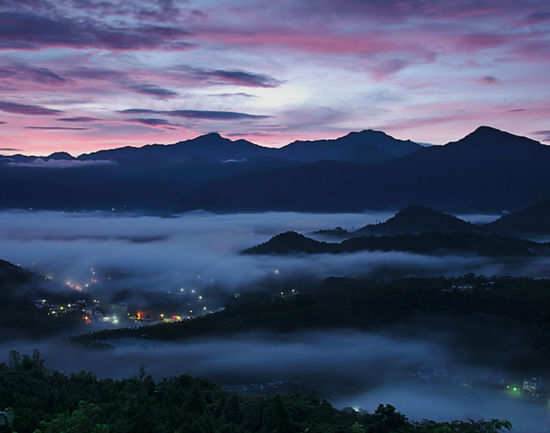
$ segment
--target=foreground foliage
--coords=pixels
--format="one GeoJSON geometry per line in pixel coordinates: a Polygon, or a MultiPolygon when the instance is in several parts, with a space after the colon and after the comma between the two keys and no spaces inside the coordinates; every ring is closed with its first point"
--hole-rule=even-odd
{"type": "Polygon", "coordinates": [[[250,432],[269,433],[385,433],[391,432],[412,433],[494,433],[510,429],[510,423],[495,420],[490,421],[438,423],[432,421],[412,422],[389,405],[380,405],[374,413],[358,412],[351,410],[336,410],[327,402],[311,395],[285,395],[246,397],[226,392],[211,382],[186,376],[173,377],[156,382],[142,370],[137,377],[122,380],[99,379],[90,373],[84,372],[68,376],[56,371],[47,370],[38,354],[34,352],[33,357],[23,356],[13,365],[0,364],[0,409],[5,407],[14,412],[13,430],[19,433],[246,433],[250,432]]]}

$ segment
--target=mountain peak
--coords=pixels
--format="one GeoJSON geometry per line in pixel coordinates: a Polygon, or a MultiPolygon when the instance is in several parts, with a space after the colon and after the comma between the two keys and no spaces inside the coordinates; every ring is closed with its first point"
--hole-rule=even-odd
{"type": "Polygon", "coordinates": [[[472,132],[464,137],[461,141],[473,141],[484,140],[479,144],[490,143],[494,140],[504,141],[508,141],[520,139],[527,140],[533,142],[535,141],[526,137],[513,134],[490,126],[482,125],[477,128],[472,132]]]}
{"type": "Polygon", "coordinates": [[[325,243],[308,238],[301,234],[293,231],[286,231],[288,232],[281,233],[273,237],[268,241],[255,247],[250,248],[243,251],[244,254],[286,254],[294,252],[305,252],[310,253],[317,252],[320,246],[325,245],[325,243]]]}
{"type": "Polygon", "coordinates": [[[527,137],[517,135],[488,126],[480,126],[472,132],[456,142],[449,142],[447,146],[455,151],[473,151],[491,158],[496,157],[516,158],[520,155],[532,155],[545,146],[538,142],[527,137]]]}
{"type": "Polygon", "coordinates": [[[210,132],[203,135],[203,137],[219,138],[223,138],[219,132],[213,131],[214,132],[210,132]]]}
{"type": "Polygon", "coordinates": [[[232,141],[227,139],[222,136],[217,132],[211,132],[196,137],[191,139],[185,140],[178,143],[176,144],[184,143],[189,144],[187,143],[200,142],[207,142],[216,143],[228,141],[232,141]]]}
{"type": "Polygon", "coordinates": [[[47,157],[47,159],[54,160],[70,160],[75,158],[70,154],[67,152],[54,152],[47,157]]]}
{"type": "Polygon", "coordinates": [[[501,134],[506,132],[496,128],[491,126],[485,125],[481,125],[473,131],[473,133],[484,134],[501,134]]]}
{"type": "Polygon", "coordinates": [[[411,205],[403,209],[383,223],[365,226],[357,231],[361,233],[392,234],[401,233],[440,232],[460,232],[471,231],[473,227],[471,224],[453,216],[421,205],[411,205]]]}

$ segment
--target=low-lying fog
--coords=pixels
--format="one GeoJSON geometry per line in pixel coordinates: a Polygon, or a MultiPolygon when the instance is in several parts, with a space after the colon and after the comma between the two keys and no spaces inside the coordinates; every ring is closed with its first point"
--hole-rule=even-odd
{"type": "MultiPolygon", "coordinates": [[[[502,385],[514,380],[507,373],[459,365],[444,346],[418,340],[407,340],[390,336],[339,330],[321,333],[300,333],[281,337],[267,334],[242,335],[227,339],[190,340],[180,343],[166,343],[129,340],[117,341],[115,350],[91,351],[67,344],[60,340],[45,342],[18,342],[15,347],[25,354],[37,347],[47,361],[47,366],[69,373],[84,370],[94,371],[99,377],[124,377],[136,375],[141,367],[157,378],[181,374],[206,377],[226,386],[230,390],[242,390],[244,385],[259,392],[259,385],[273,389],[314,390],[340,408],[352,406],[374,412],[379,403],[390,403],[412,419],[507,419],[513,423],[515,432],[542,431],[542,426],[549,420],[550,409],[530,401],[509,395],[502,391],[502,385]]],[[[11,343],[0,347],[3,354],[15,346],[11,343]]]]}
{"type": "MultiPolygon", "coordinates": [[[[319,277],[338,276],[396,275],[396,270],[408,275],[461,275],[468,272],[489,275],[519,275],[550,278],[550,268],[542,261],[523,261],[474,257],[442,257],[397,253],[368,252],[343,255],[325,255],[290,257],[241,256],[241,250],[265,241],[281,231],[294,230],[304,233],[341,226],[349,230],[385,220],[394,213],[330,214],[279,213],[213,215],[199,212],[167,217],[121,214],[0,211],[0,258],[53,276],[55,280],[76,279],[89,274],[90,268],[120,270],[125,277],[103,283],[104,290],[115,292],[122,288],[162,292],[180,286],[213,286],[224,291],[254,290],[265,278],[283,278],[295,275],[319,277]]],[[[0,360],[6,359],[9,350],[16,349],[28,354],[34,348],[41,349],[49,367],[67,371],[89,369],[101,376],[125,376],[135,374],[141,366],[156,377],[175,374],[202,375],[225,384],[256,384],[281,381],[316,390],[340,407],[355,405],[373,411],[379,403],[390,403],[412,418],[505,418],[513,422],[517,431],[537,431],[550,413],[548,409],[523,400],[515,400],[488,386],[471,388],[466,384],[475,378],[492,376],[489,382],[507,380],[505,372],[482,372],[453,362],[446,347],[425,341],[396,339],[390,336],[335,331],[330,333],[289,335],[285,338],[262,335],[251,335],[222,340],[187,341],[183,343],[117,342],[115,350],[95,352],[68,345],[61,338],[40,342],[12,341],[0,347],[0,360]],[[443,380],[419,378],[417,373],[424,368],[447,372],[443,380]]],[[[486,222],[497,217],[479,215],[465,217],[472,222],[486,222]]]]}
{"type": "MultiPolygon", "coordinates": [[[[117,287],[152,290],[160,290],[187,285],[203,285],[214,284],[218,287],[233,290],[251,286],[275,272],[281,278],[296,275],[308,275],[321,277],[366,275],[391,270],[400,270],[409,275],[461,275],[468,272],[490,275],[502,274],[515,275],[550,276],[550,269],[541,262],[471,257],[440,257],[398,253],[366,252],[342,255],[322,255],[295,257],[256,257],[239,255],[241,250],[265,241],[281,231],[294,230],[307,234],[320,229],[340,226],[350,229],[385,220],[394,213],[330,214],[279,213],[279,212],[217,215],[197,212],[167,218],[113,213],[73,213],[12,211],[0,213],[0,258],[53,275],[59,280],[70,279],[76,280],[89,273],[90,267],[121,270],[127,277],[110,283],[113,290],[117,287]]],[[[488,221],[491,216],[475,215],[468,218],[473,221],[488,221]]]]}

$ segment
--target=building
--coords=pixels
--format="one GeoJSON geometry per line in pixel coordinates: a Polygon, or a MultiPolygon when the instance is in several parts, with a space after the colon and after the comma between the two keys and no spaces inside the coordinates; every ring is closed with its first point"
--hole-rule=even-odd
{"type": "Polygon", "coordinates": [[[527,393],[534,398],[538,398],[542,397],[543,387],[543,382],[541,377],[533,377],[529,378],[523,379],[522,390],[527,393]]]}
{"type": "Polygon", "coordinates": [[[10,369],[14,369],[20,366],[21,359],[20,355],[17,351],[13,350],[9,352],[8,361],[8,366],[10,369]]]}

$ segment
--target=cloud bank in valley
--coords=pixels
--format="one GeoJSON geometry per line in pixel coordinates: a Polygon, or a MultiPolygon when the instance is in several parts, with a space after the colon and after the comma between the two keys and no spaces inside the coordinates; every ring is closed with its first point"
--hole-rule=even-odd
{"type": "Polygon", "coordinates": [[[36,158],[32,161],[18,162],[14,161],[8,162],[8,166],[15,167],[38,168],[51,169],[78,168],[83,167],[110,165],[117,165],[116,161],[106,160],[87,160],[87,161],[63,159],[51,159],[47,160],[40,158],[36,158]]]}
{"type": "Polygon", "coordinates": [[[367,276],[379,273],[389,275],[397,269],[403,275],[461,275],[467,272],[494,274],[517,274],[527,270],[544,275],[544,267],[537,262],[513,263],[476,257],[448,257],[426,256],[395,252],[367,252],[339,255],[318,255],[298,257],[257,257],[240,255],[241,250],[262,242],[283,231],[294,230],[305,233],[338,225],[351,229],[385,220],[391,213],[337,214],[311,214],[270,212],[261,214],[230,214],[220,215],[196,212],[166,218],[153,216],[112,213],[74,213],[10,211],[0,213],[0,258],[47,273],[59,268],[63,273],[60,278],[77,277],[88,272],[90,267],[117,269],[127,274],[127,278],[111,283],[113,290],[121,287],[152,290],[161,290],[191,284],[211,285],[232,291],[249,288],[274,274],[283,281],[294,276],[308,276],[322,278],[333,276],[367,276]]]}
{"type": "MultiPolygon", "coordinates": [[[[198,212],[165,217],[101,212],[79,213],[7,211],[0,213],[0,258],[45,272],[55,269],[57,279],[88,274],[90,267],[122,270],[125,277],[105,284],[109,292],[130,287],[143,292],[163,291],[184,285],[213,286],[222,291],[257,290],[265,278],[285,280],[287,276],[306,275],[312,277],[375,275],[395,275],[396,269],[406,275],[460,275],[464,273],[548,275],[547,265],[538,262],[508,263],[473,257],[442,257],[392,253],[362,253],[332,256],[276,257],[251,257],[238,254],[242,249],[261,242],[282,231],[292,229],[305,233],[338,225],[350,229],[387,219],[389,213],[339,214],[266,213],[262,214],[213,214],[198,212]]],[[[340,407],[356,405],[372,411],[381,402],[392,404],[415,419],[428,418],[444,419],[472,417],[494,417],[511,419],[520,432],[539,424],[548,416],[544,409],[521,402],[511,403],[499,393],[482,387],[470,391],[459,384],[463,378],[488,377],[494,382],[508,374],[461,364],[454,356],[453,337],[429,332],[426,324],[406,339],[398,326],[382,334],[337,330],[322,333],[306,332],[289,335],[251,334],[222,339],[187,340],[183,343],[171,343],[117,340],[113,350],[96,352],[69,345],[61,338],[44,341],[12,340],[0,346],[0,357],[13,348],[28,354],[34,347],[42,351],[49,366],[68,372],[87,368],[99,375],[120,377],[136,374],[141,366],[156,377],[178,374],[205,376],[226,385],[259,384],[278,381],[307,389],[315,388],[340,407]],[[449,371],[444,382],[438,384],[420,380],[416,374],[421,369],[449,371]],[[483,406],[474,404],[479,399],[483,400],[483,406]]],[[[470,220],[489,220],[491,216],[470,216],[470,220]]]]}
{"type": "Polygon", "coordinates": [[[335,330],[321,333],[308,332],[289,335],[251,334],[234,336],[230,339],[187,340],[183,343],[168,343],[130,340],[116,341],[116,349],[105,351],[92,351],[58,341],[36,342],[22,341],[0,346],[0,354],[7,355],[8,351],[15,348],[27,354],[35,348],[39,349],[47,361],[47,366],[69,373],[85,370],[91,371],[101,377],[126,377],[136,375],[141,367],[156,378],[182,374],[206,377],[232,389],[244,386],[275,383],[301,390],[315,390],[339,407],[354,406],[373,412],[380,403],[390,403],[413,420],[427,418],[440,420],[495,417],[509,420],[515,425],[515,431],[537,431],[550,415],[546,409],[524,401],[512,400],[496,390],[488,387],[465,387],[463,383],[470,383],[480,377],[489,377],[489,385],[507,377],[506,372],[497,372],[466,366],[456,362],[445,346],[419,339],[405,339],[386,334],[375,334],[344,330],[335,330]],[[446,376],[439,379],[419,379],[418,371],[445,371],[446,376]]]}

